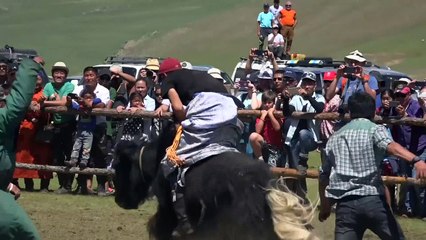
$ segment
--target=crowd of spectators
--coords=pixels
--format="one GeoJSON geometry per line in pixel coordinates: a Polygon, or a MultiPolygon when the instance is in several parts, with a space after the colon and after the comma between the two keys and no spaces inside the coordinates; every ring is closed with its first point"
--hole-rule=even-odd
{"type": "MultiPolygon", "coordinates": [[[[101,116],[90,116],[86,114],[94,108],[107,108],[114,109],[118,112],[129,111],[133,113],[139,110],[157,111],[158,116],[169,109],[170,102],[161,98],[161,90],[157,81],[157,72],[159,68],[159,59],[149,59],[145,68],[141,70],[136,78],[123,72],[119,65],[114,65],[109,69],[99,70],[90,66],[82,69],[83,81],[82,85],[76,85],[66,80],[69,73],[69,67],[63,62],[57,62],[51,67],[52,80],[44,85],[41,76],[43,72],[39,73],[34,96],[24,120],[16,131],[18,135],[16,156],[17,162],[24,163],[56,165],[60,166],[85,168],[89,167],[106,168],[110,165],[113,157],[115,144],[119,141],[150,141],[158,136],[162,120],[133,118],[123,120],[101,116]],[[62,106],[78,110],[82,113],[77,116],[60,114],[49,114],[43,111],[44,107],[62,106]]],[[[92,185],[92,176],[82,175],[77,177],[77,184],[73,184],[75,175],[58,173],[59,188],[55,189],[55,193],[62,194],[70,193],[108,195],[114,192],[112,181],[104,176],[97,176],[98,185],[95,192],[92,185]]],[[[44,171],[17,169],[14,174],[14,184],[19,186],[18,179],[24,179],[22,188],[28,191],[35,191],[34,179],[40,179],[40,185],[38,189],[42,192],[48,192],[52,173],[44,171]]],[[[0,94],[0,101],[3,107],[11,84],[14,80],[8,59],[0,59],[0,77],[1,83],[0,94]]]]}
{"type": "MultiPolygon", "coordinates": [[[[320,151],[321,161],[324,162],[326,156],[324,150],[329,138],[343,126],[347,124],[347,121],[326,120],[322,121],[297,119],[291,117],[292,111],[314,113],[329,112],[348,113],[347,105],[349,97],[358,92],[364,92],[373,99],[381,98],[377,110],[377,115],[394,118],[408,117],[425,118],[426,88],[421,90],[418,96],[405,79],[398,81],[395,90],[380,90],[376,78],[367,74],[364,68],[366,61],[362,53],[356,50],[345,56],[345,63],[337,69],[323,73],[324,88],[319,91],[316,87],[317,77],[313,72],[305,72],[298,82],[292,73],[278,68],[274,54],[268,50],[267,59],[271,66],[265,65],[258,73],[257,78],[253,76],[252,64],[258,57],[254,48],[249,54],[246,66],[246,77],[237,82],[235,87],[246,86],[247,90],[239,96],[247,109],[261,109],[262,115],[254,121],[245,123],[245,132],[240,143],[240,150],[274,167],[287,167],[295,169],[304,174],[309,166],[309,153],[316,150],[320,151]],[[284,117],[278,118],[274,116],[274,110],[282,110],[284,117]]],[[[408,217],[426,217],[425,188],[413,186],[403,185],[399,198],[399,203],[396,202],[395,186],[388,186],[386,191],[387,199],[394,211],[408,217]]],[[[387,126],[394,140],[422,159],[426,161],[426,131],[424,127],[404,125],[387,126]]],[[[387,156],[382,162],[383,174],[394,176],[404,176],[415,177],[413,167],[393,156],[387,156]]],[[[306,197],[307,188],[305,180],[289,180],[287,185],[302,198],[306,197]]]]}
{"type": "MultiPolygon", "coordinates": [[[[139,110],[155,111],[159,115],[170,110],[170,103],[162,98],[161,90],[157,78],[160,62],[156,59],[149,59],[145,68],[141,70],[136,78],[123,72],[119,65],[114,65],[109,69],[97,69],[93,67],[86,67],[82,72],[84,81],[82,85],[74,85],[66,80],[69,70],[68,66],[63,62],[57,62],[51,68],[52,80],[44,86],[40,72],[33,98],[25,118],[18,129],[17,162],[84,168],[88,167],[107,168],[111,163],[114,153],[114,146],[120,141],[151,141],[158,136],[163,120],[133,118],[121,119],[99,116],[89,116],[84,114],[94,108],[105,108],[114,109],[119,113],[124,111],[135,112],[139,110]],[[79,116],[59,114],[47,114],[42,108],[52,106],[62,106],[82,110],[79,116]]],[[[246,121],[244,132],[239,146],[239,150],[273,167],[286,167],[295,169],[304,175],[309,167],[309,153],[316,150],[320,151],[322,162],[325,158],[324,149],[328,139],[346,123],[345,121],[320,121],[313,119],[296,119],[291,117],[292,112],[320,113],[325,112],[347,113],[346,105],[350,96],[357,92],[364,92],[374,99],[379,97],[381,105],[377,109],[377,115],[390,118],[412,117],[425,118],[426,102],[426,89],[422,89],[418,94],[414,92],[409,82],[402,79],[393,90],[380,91],[376,79],[363,71],[366,60],[361,52],[354,51],[345,56],[345,63],[338,68],[323,75],[324,88],[318,91],[316,74],[306,71],[298,81],[293,73],[279,68],[274,53],[268,50],[265,54],[272,66],[262,68],[258,76],[251,68],[252,64],[258,56],[255,49],[251,49],[246,66],[246,78],[236,84],[237,88],[244,86],[244,91],[239,97],[246,109],[261,109],[261,115],[255,121],[246,121]],[[283,112],[283,117],[277,117],[274,113],[279,110],[283,112]]],[[[387,186],[387,197],[389,204],[394,210],[408,217],[426,217],[425,188],[406,185],[402,186],[398,203],[395,197],[395,186],[387,186]]],[[[92,188],[92,176],[77,176],[77,187],[73,189],[74,175],[58,173],[59,188],[54,191],[59,194],[72,193],[108,195],[114,192],[112,181],[104,176],[97,176],[98,185],[96,191],[92,188]]],[[[424,160],[426,159],[426,131],[424,127],[402,125],[386,126],[394,140],[424,160]]],[[[39,190],[47,193],[52,174],[44,171],[16,169],[14,177],[17,185],[20,178],[24,178],[24,188],[29,191],[34,191],[34,179],[41,179],[39,190]]],[[[383,162],[383,172],[387,175],[415,176],[412,166],[399,161],[395,156],[387,156],[383,162]]],[[[7,60],[0,60],[0,103],[4,102],[14,76],[7,60]]],[[[307,186],[305,180],[288,180],[288,186],[302,198],[306,199],[307,186]]]]}

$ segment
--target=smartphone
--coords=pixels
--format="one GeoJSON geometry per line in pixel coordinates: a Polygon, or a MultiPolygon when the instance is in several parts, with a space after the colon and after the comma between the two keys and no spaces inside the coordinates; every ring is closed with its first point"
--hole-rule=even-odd
{"type": "Polygon", "coordinates": [[[72,99],[78,99],[79,97],[77,94],[73,93],[68,93],[70,94],[66,95],[72,99]]]}
{"type": "Polygon", "coordinates": [[[399,101],[390,101],[389,103],[389,107],[396,107],[401,104],[400,103],[399,101]]]}
{"type": "Polygon", "coordinates": [[[237,83],[239,83],[239,90],[247,91],[246,90],[248,89],[248,85],[249,81],[247,80],[241,80],[237,83]]]}
{"type": "Polygon", "coordinates": [[[299,93],[299,87],[289,87],[291,88],[287,88],[287,90],[291,96],[298,95],[299,93]]]}

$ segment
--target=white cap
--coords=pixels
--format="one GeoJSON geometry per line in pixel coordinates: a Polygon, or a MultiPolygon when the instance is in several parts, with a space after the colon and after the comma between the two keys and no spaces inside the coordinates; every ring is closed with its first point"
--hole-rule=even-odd
{"type": "Polygon", "coordinates": [[[215,68],[210,68],[212,69],[209,69],[207,73],[212,76],[212,77],[216,79],[220,79],[223,80],[223,77],[221,75],[221,71],[219,69],[215,68]]]}
{"type": "Polygon", "coordinates": [[[411,83],[411,81],[413,81],[408,78],[403,77],[403,78],[398,79],[398,82],[403,82],[407,84],[411,83]]]}
{"type": "Polygon", "coordinates": [[[361,52],[357,50],[350,52],[349,55],[345,56],[345,59],[348,59],[353,60],[359,62],[365,62],[366,60],[361,52]]]}

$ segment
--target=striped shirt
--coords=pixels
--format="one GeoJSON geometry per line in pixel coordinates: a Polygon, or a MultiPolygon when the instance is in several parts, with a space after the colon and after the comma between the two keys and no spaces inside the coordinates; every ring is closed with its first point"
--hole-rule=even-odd
{"type": "Polygon", "coordinates": [[[384,195],[384,187],[381,178],[381,174],[380,165],[385,156],[387,147],[392,141],[391,137],[384,126],[376,124],[367,119],[360,118],[352,120],[333,135],[329,140],[326,147],[326,158],[323,164],[320,175],[320,180],[323,181],[329,179],[329,184],[326,189],[326,197],[334,199],[341,199],[348,196],[357,196],[380,195],[384,195]]]}

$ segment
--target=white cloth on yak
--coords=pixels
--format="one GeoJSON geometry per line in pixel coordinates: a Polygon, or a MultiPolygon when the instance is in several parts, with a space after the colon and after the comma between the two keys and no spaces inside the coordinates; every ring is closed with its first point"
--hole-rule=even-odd
{"type": "MultiPolygon", "coordinates": [[[[225,152],[239,152],[235,147],[225,146],[224,142],[230,143],[234,141],[227,141],[227,137],[231,139],[236,136],[223,136],[223,132],[217,130],[223,127],[234,127],[240,135],[242,132],[242,125],[237,116],[237,107],[231,97],[218,93],[205,92],[197,94],[193,100],[188,104],[187,109],[186,120],[182,121],[183,132],[181,138],[179,146],[177,150],[177,156],[185,162],[184,166],[180,171],[178,178],[179,182],[183,187],[184,179],[184,174],[188,168],[193,164],[208,157],[216,155],[225,152]]],[[[166,177],[177,169],[166,157],[161,161],[163,170],[166,177]]]]}

